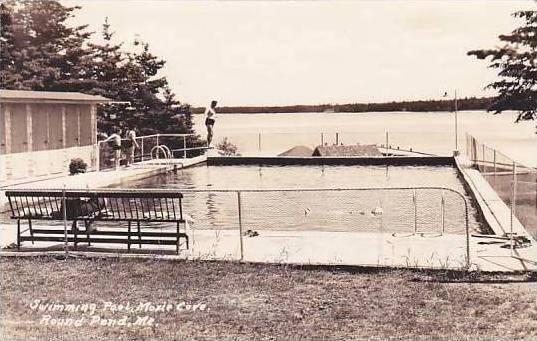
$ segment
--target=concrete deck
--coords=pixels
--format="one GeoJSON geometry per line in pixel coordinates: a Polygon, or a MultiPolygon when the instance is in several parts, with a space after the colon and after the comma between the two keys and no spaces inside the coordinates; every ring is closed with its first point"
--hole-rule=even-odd
{"type": "Polygon", "coordinates": [[[206,161],[206,155],[185,159],[157,159],[136,163],[130,167],[121,166],[118,170],[113,169],[107,170],[90,172],[71,176],[67,175],[53,178],[49,178],[41,180],[37,179],[30,179],[6,186],[2,186],[0,189],[4,190],[8,188],[61,188],[65,187],[70,189],[91,187],[89,188],[103,187],[120,184],[124,182],[146,178],[178,168],[182,168],[206,161]]]}
{"type": "Polygon", "coordinates": [[[0,188],[0,212],[7,211],[5,195],[2,192],[8,189],[60,189],[65,188],[70,189],[93,188],[106,187],[114,185],[119,185],[126,182],[135,181],[171,171],[176,168],[183,168],[206,161],[207,157],[203,155],[201,156],[185,159],[172,159],[168,160],[160,159],[150,160],[137,163],[130,167],[122,167],[117,170],[114,169],[96,172],[96,171],[71,176],[66,174],[54,177],[36,178],[30,178],[22,180],[16,183],[6,184],[0,188]]]}
{"type": "MultiPolygon", "coordinates": [[[[464,235],[420,235],[381,233],[259,230],[259,235],[255,237],[243,237],[243,261],[265,263],[368,266],[444,269],[460,269],[466,267],[466,240],[464,235]]],[[[175,246],[164,246],[142,245],[141,250],[134,244],[129,255],[125,244],[95,244],[90,247],[83,243],[79,244],[77,252],[71,249],[70,253],[75,254],[154,258],[216,260],[240,260],[241,256],[240,234],[238,230],[195,230],[188,228],[187,232],[190,237],[191,246],[190,250],[182,250],[180,255],[175,255],[175,246]]],[[[537,271],[537,262],[531,260],[532,255],[537,251],[537,246],[533,245],[529,248],[516,250],[520,259],[513,257],[506,243],[478,238],[470,238],[470,269],[491,272],[537,271]]],[[[56,253],[64,253],[64,244],[55,242],[37,242],[33,245],[29,242],[24,242],[20,251],[4,247],[16,243],[16,225],[5,225],[0,228],[0,256],[16,256],[56,253]]]]}

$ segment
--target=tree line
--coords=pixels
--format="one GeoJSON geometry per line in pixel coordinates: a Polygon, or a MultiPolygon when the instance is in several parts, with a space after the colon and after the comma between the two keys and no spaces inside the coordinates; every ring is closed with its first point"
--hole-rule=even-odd
{"type": "MultiPolygon", "coordinates": [[[[419,112],[453,111],[455,107],[454,99],[448,100],[431,100],[409,101],[377,103],[326,104],[316,105],[269,106],[228,106],[219,108],[218,113],[289,113],[312,112],[318,113],[321,112],[352,112],[356,113],[365,112],[398,112],[402,111],[419,112]]],[[[457,104],[458,110],[487,110],[493,102],[494,98],[479,98],[472,97],[468,98],[458,99],[457,104]]],[[[193,113],[203,113],[204,108],[194,108],[193,113]]]]}
{"type": "MultiPolygon", "coordinates": [[[[72,26],[67,23],[74,16],[79,6],[67,7],[57,1],[43,0],[8,0],[1,3],[0,75],[1,87],[5,89],[23,90],[79,92],[92,95],[100,95],[122,103],[98,105],[98,130],[109,134],[120,129],[130,128],[138,130],[139,136],[157,133],[193,133],[192,114],[191,107],[177,99],[166,78],[159,74],[166,62],[152,53],[149,44],[136,37],[130,42],[116,42],[110,22],[105,18],[100,33],[88,32],[88,25],[72,26]],[[96,43],[94,38],[100,38],[100,43],[96,43]]],[[[190,141],[189,145],[200,145],[204,142],[197,136],[190,141]]]]}

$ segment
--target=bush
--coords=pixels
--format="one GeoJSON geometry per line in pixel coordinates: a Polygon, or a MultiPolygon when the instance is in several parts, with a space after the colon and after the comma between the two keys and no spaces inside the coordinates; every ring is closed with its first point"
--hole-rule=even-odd
{"type": "Polygon", "coordinates": [[[230,142],[229,142],[227,137],[224,137],[223,141],[219,143],[216,147],[220,154],[227,156],[231,156],[238,155],[237,152],[238,149],[237,146],[230,142]]]}
{"type": "Polygon", "coordinates": [[[69,167],[70,174],[73,175],[80,173],[85,173],[87,169],[87,165],[82,158],[75,158],[75,159],[71,159],[71,161],[69,167]]]}

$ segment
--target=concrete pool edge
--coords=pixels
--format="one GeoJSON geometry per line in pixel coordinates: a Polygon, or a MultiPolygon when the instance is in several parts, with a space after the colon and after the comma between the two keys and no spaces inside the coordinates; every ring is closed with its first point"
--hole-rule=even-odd
{"type": "Polygon", "coordinates": [[[478,170],[474,168],[471,162],[465,156],[456,156],[455,161],[456,167],[463,180],[464,185],[468,187],[471,196],[477,204],[477,209],[482,219],[493,233],[493,236],[498,236],[503,237],[507,233],[513,233],[518,236],[522,236],[528,238],[531,242],[530,246],[522,248],[513,248],[508,256],[497,248],[491,248],[479,256],[482,261],[487,261],[501,266],[508,267],[513,266],[512,260],[516,260],[519,264],[515,267],[521,268],[525,271],[537,271],[537,243],[535,238],[526,229],[516,216],[511,217],[511,213],[510,209],[503,201],[478,170]]]}
{"type": "Polygon", "coordinates": [[[0,187],[0,212],[5,212],[9,210],[7,199],[4,194],[6,190],[13,189],[60,189],[65,186],[68,189],[93,188],[103,188],[117,185],[121,185],[128,182],[137,181],[167,173],[179,168],[186,168],[206,162],[208,156],[203,155],[187,159],[159,160],[155,160],[140,162],[129,168],[122,167],[118,170],[95,171],[72,176],[65,174],[54,178],[30,179],[23,180],[19,183],[13,183],[0,187]]]}
{"type": "Polygon", "coordinates": [[[300,157],[278,156],[273,157],[257,156],[209,156],[207,159],[207,166],[230,165],[322,165],[388,165],[399,166],[408,165],[431,166],[455,166],[455,161],[453,157],[441,156],[416,156],[362,157],[337,157],[333,156],[317,157],[300,157]]]}
{"type": "MultiPolygon", "coordinates": [[[[478,205],[478,210],[484,220],[492,232],[496,235],[502,235],[511,232],[511,213],[509,208],[488,183],[484,177],[480,174],[478,170],[472,168],[470,161],[464,157],[459,156],[455,158],[456,168],[467,186],[472,197],[478,205]]],[[[518,219],[514,216],[512,221],[513,223],[512,232],[518,235],[529,237],[535,243],[535,238],[528,232],[518,219]]]]}

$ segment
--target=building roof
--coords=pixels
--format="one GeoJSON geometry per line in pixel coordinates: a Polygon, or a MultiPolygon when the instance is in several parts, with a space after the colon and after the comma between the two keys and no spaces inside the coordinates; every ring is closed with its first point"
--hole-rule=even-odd
{"type": "Polygon", "coordinates": [[[287,156],[304,157],[308,157],[312,156],[313,152],[314,151],[310,148],[306,146],[296,146],[278,155],[279,156],[287,156]]]}
{"type": "Polygon", "coordinates": [[[320,146],[316,147],[313,153],[313,156],[382,156],[382,153],[378,149],[376,145],[358,145],[346,145],[320,146]]]}
{"type": "Polygon", "coordinates": [[[42,91],[11,90],[2,90],[0,92],[0,102],[3,103],[86,103],[90,104],[111,102],[112,100],[101,96],[89,95],[76,92],[64,92],[42,91]]]}

